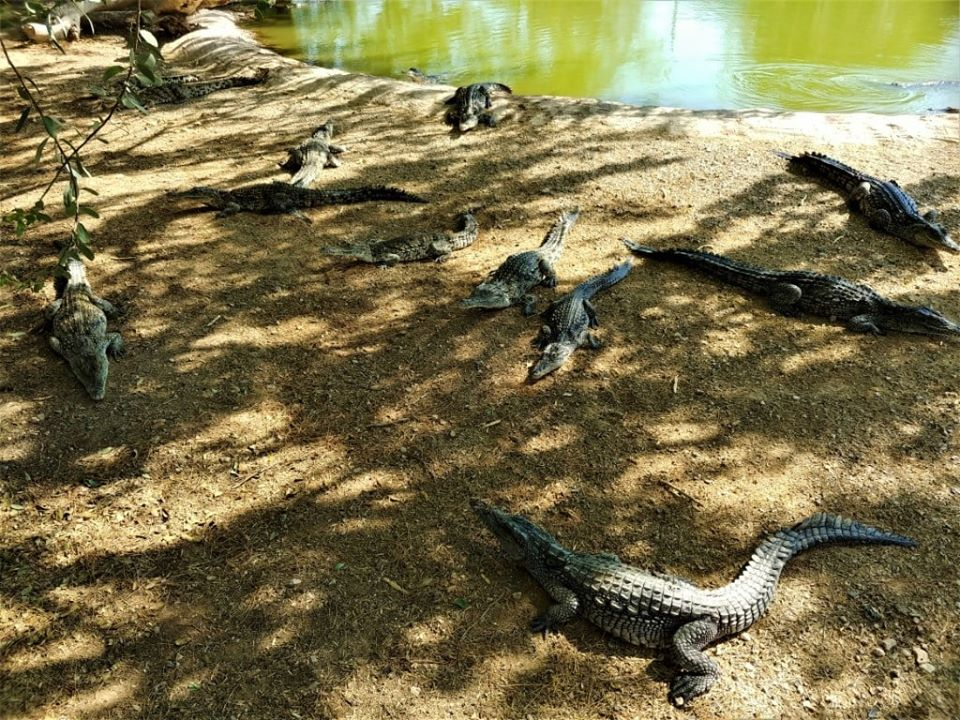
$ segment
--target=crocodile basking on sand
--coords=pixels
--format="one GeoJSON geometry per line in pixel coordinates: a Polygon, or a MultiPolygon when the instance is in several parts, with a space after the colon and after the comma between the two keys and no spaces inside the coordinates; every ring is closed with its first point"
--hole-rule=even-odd
{"type": "Polygon", "coordinates": [[[720,255],[689,249],[674,249],[658,250],[623,238],[624,243],[635,255],[669,261],[699,270],[743,289],[766,297],[774,310],[788,316],[793,316],[803,312],[844,322],[851,331],[878,334],[888,331],[947,336],[960,335],[960,326],[936,311],[926,307],[899,303],[883,297],[866,285],[854,283],[839,277],[807,271],[766,269],[732,260],[720,255]]]}
{"type": "Polygon", "coordinates": [[[532,630],[545,633],[579,615],[600,628],[634,645],[671,650],[672,660],[680,670],[671,683],[669,699],[680,706],[707,692],[720,676],[719,666],[702,651],[706,646],[722,638],[742,632],[764,615],[772,602],[779,578],[788,560],[817,545],[839,543],[893,545],[913,548],[916,543],[906,536],[885,532],[846,518],[819,512],[789,528],[780,529],[761,542],[735,581],[718,589],[704,589],[673,576],[651,573],[623,563],[613,554],[587,554],[567,550],[550,534],[526,518],[474,499],[470,505],[499,541],[505,553],[527,570],[556,602],[532,622],[532,630]]]}
{"type": "Polygon", "coordinates": [[[845,195],[849,205],[863,213],[871,227],[901,239],[918,247],[960,253],[960,246],[949,235],[944,227],[936,222],[938,215],[935,210],[930,210],[921,216],[916,202],[894,180],[882,181],[820,153],[805,152],[797,156],[775,150],[778,156],[787,160],[791,168],[805,171],[821,179],[845,195]]]}
{"type": "Polygon", "coordinates": [[[599,324],[595,309],[590,300],[598,292],[612,286],[627,276],[633,264],[628,261],[609,269],[605,274],[593,277],[578,285],[568,294],[552,303],[540,316],[545,320],[533,344],[541,349],[541,357],[530,367],[528,379],[533,382],[560,368],[577,348],[586,346],[597,350],[602,343],[590,332],[590,328],[598,328],[599,324]]]}
{"type": "Polygon", "coordinates": [[[46,310],[46,320],[51,332],[49,342],[52,348],[68,362],[73,372],[94,400],[101,400],[105,396],[109,367],[108,357],[119,358],[125,352],[121,335],[116,332],[107,332],[107,320],[119,314],[113,305],[94,294],[87,279],[83,262],[74,258],[68,264],[65,277],[57,277],[55,283],[56,299],[46,310]]]}
{"type": "Polygon", "coordinates": [[[303,209],[329,205],[358,203],[378,200],[403,202],[426,203],[425,199],[397,188],[378,186],[367,186],[339,189],[314,189],[304,188],[281,182],[265,182],[233,190],[226,190],[201,186],[182,191],[169,191],[170,197],[181,197],[202,200],[206,209],[218,210],[217,217],[225,217],[241,211],[248,211],[262,214],[289,213],[299,214],[303,209]]]}
{"type": "Polygon", "coordinates": [[[423,232],[382,239],[371,239],[342,246],[332,246],[324,248],[321,252],[328,255],[349,257],[362,262],[391,266],[398,263],[432,259],[438,262],[442,262],[448,259],[452,252],[468,247],[474,243],[478,235],[478,225],[473,215],[468,212],[458,216],[457,221],[459,229],[454,232],[423,232]]]}
{"type": "Polygon", "coordinates": [[[519,304],[525,317],[535,313],[536,300],[530,291],[538,285],[553,289],[557,282],[554,266],[562,253],[565,237],[579,218],[579,208],[561,214],[549,230],[539,248],[511,255],[481,283],[475,288],[471,296],[461,301],[461,306],[473,308],[500,309],[519,304]]]}
{"type": "Polygon", "coordinates": [[[309,187],[319,175],[323,168],[330,168],[339,167],[341,163],[337,156],[345,152],[347,148],[332,143],[333,131],[333,123],[328,121],[313,132],[309,139],[305,140],[297,146],[288,150],[288,157],[285,162],[281,163],[280,167],[293,175],[290,181],[292,185],[303,187],[309,187]]]}
{"type": "Polygon", "coordinates": [[[492,101],[491,94],[496,91],[512,94],[512,90],[504,84],[491,82],[470,84],[466,86],[458,87],[453,96],[447,100],[446,104],[451,105],[444,117],[445,123],[454,127],[462,133],[474,128],[481,122],[489,127],[495,127],[496,121],[492,114],[485,111],[492,107],[492,101]]]}
{"type": "Polygon", "coordinates": [[[218,91],[230,88],[256,85],[265,81],[269,73],[268,68],[260,68],[251,76],[240,75],[207,80],[196,80],[194,76],[185,75],[164,78],[162,84],[145,87],[141,85],[135,89],[133,94],[143,107],[152,107],[157,105],[178,103],[202,97],[218,91]]]}

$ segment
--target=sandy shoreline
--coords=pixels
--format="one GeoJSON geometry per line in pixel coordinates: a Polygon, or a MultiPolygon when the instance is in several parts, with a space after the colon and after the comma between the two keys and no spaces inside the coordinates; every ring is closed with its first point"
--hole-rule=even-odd
{"type": "MultiPolygon", "coordinates": [[[[563,98],[507,97],[501,126],[452,137],[441,119],[449,90],[306,66],[226,35],[220,26],[164,48],[172,64],[215,74],[258,65],[272,68],[266,86],[217,93],[195,102],[116,117],[86,157],[101,219],[89,221],[97,257],[88,270],[96,291],[121,306],[128,355],[112,366],[106,400],[95,405],[33,328],[53,290],[0,294],[0,558],[11,571],[0,574],[0,712],[17,718],[663,718],[949,717],[960,704],[956,557],[960,556],[960,353],[956,344],[905,336],[864,337],[825,321],[781,317],[757,301],[681,270],[638,261],[631,276],[597,299],[603,349],[577,352],[566,369],[531,387],[524,382],[538,323],[515,312],[468,314],[456,303],[508,254],[537,245],[559,210],[577,205],[583,211],[558,267],[560,293],[625,256],[621,235],[658,246],[697,245],[762,265],[832,272],[960,319],[959,256],[925,254],[872,230],[829,190],[786,173],[772,149],[824,151],[878,176],[893,177],[960,235],[960,154],[957,117],[686,111],[563,98]],[[666,703],[670,666],[657,652],[628,647],[578,620],[547,639],[528,634],[525,623],[548,602],[536,584],[502,557],[466,506],[474,495],[528,514],[569,545],[716,586],[731,579],[764,533],[823,509],[917,538],[919,549],[819,549],[789,565],[770,614],[744,635],[710,649],[722,680],[689,711],[666,703]],[[286,176],[276,167],[291,147],[327,118],[348,150],[317,186],[395,185],[430,198],[430,205],[372,204],[311,210],[309,225],[293,217],[241,214],[220,220],[165,197],[165,191],[200,184],[233,187],[286,176]],[[379,269],[322,257],[316,247],[367,236],[443,226],[465,208],[477,208],[480,240],[448,261],[379,269]]],[[[38,83],[53,113],[83,129],[94,111],[74,98],[125,51],[119,39],[103,37],[72,44],[66,57],[40,46],[14,46],[12,59],[38,83]]],[[[31,204],[50,174],[30,162],[44,131],[33,121],[17,136],[10,112],[3,121],[2,211],[31,204]]],[[[4,227],[4,264],[19,275],[51,265],[67,222],[59,220],[17,239],[4,227]]],[[[20,105],[5,67],[0,95],[11,109],[20,105]]]]}

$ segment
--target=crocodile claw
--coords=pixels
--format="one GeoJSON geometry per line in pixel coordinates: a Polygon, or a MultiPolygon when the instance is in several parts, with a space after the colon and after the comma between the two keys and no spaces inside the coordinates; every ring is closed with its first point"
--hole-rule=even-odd
{"type": "Polygon", "coordinates": [[[673,682],[668,697],[671,702],[678,706],[683,706],[695,698],[706,693],[715,682],[717,677],[704,674],[690,674],[684,673],[676,677],[673,682]]]}
{"type": "Polygon", "coordinates": [[[546,613],[539,615],[532,620],[530,624],[530,628],[533,633],[541,634],[545,639],[552,628],[554,627],[546,613]]]}

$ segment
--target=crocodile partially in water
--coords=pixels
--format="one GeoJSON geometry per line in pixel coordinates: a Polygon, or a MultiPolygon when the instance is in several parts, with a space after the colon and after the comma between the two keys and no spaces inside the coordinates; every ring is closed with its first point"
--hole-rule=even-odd
{"type": "Polygon", "coordinates": [[[791,527],[778,530],[760,543],[734,582],[716,589],[704,589],[676,577],[650,572],[625,564],[614,554],[589,554],[565,549],[552,535],[526,518],[474,498],[471,507],[497,539],[506,555],[530,573],[555,602],[532,622],[531,630],[546,633],[579,615],[605,631],[634,645],[669,649],[680,672],[672,681],[668,699],[680,706],[707,692],[720,676],[719,666],[703,652],[710,643],[746,630],[769,610],[783,568],[793,557],[815,546],[834,543],[887,545],[913,547],[917,544],[908,537],[879,530],[854,520],[819,512],[791,527]]]}
{"type": "Polygon", "coordinates": [[[676,248],[660,250],[623,239],[624,243],[635,255],[668,261],[699,270],[735,286],[766,297],[774,310],[788,316],[793,316],[803,312],[844,322],[851,331],[882,334],[888,331],[946,336],[960,335],[960,326],[931,308],[892,301],[880,295],[868,286],[851,282],[840,277],[799,270],[773,270],[739,262],[723,256],[691,249],[676,248]]]}
{"type": "Polygon", "coordinates": [[[915,200],[903,190],[895,180],[883,181],[820,153],[808,152],[796,155],[775,151],[778,156],[786,159],[792,168],[803,170],[821,179],[841,192],[846,198],[849,205],[863,213],[871,227],[905,241],[917,247],[948,251],[954,253],[960,252],[960,246],[950,236],[945,228],[937,222],[938,214],[934,209],[921,215],[915,200]]]}

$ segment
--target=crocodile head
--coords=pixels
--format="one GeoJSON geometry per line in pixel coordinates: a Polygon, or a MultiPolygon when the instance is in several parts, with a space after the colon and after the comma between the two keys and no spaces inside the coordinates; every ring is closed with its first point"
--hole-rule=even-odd
{"type": "Polygon", "coordinates": [[[882,315],[878,318],[879,324],[883,329],[901,332],[942,336],[960,336],[960,325],[952,321],[939,312],[930,308],[921,306],[896,305],[885,309],[882,315]]]}
{"type": "Polygon", "coordinates": [[[530,368],[528,378],[530,382],[534,382],[542,378],[560,368],[567,360],[576,348],[573,343],[560,341],[548,343],[543,349],[541,356],[530,368]]]}
{"type": "Polygon", "coordinates": [[[937,222],[937,213],[932,210],[923,215],[907,221],[893,230],[896,235],[916,246],[948,251],[954,253],[960,253],[960,246],[950,236],[944,227],[937,222]]]}
{"type": "Polygon", "coordinates": [[[194,187],[180,191],[169,191],[167,194],[172,197],[186,198],[191,199],[201,200],[210,207],[219,208],[223,207],[224,203],[222,191],[215,188],[204,186],[196,186],[194,187]]]}
{"type": "Polygon", "coordinates": [[[498,507],[489,504],[479,499],[470,499],[471,507],[489,529],[497,538],[505,555],[514,561],[523,564],[530,562],[538,563],[544,545],[560,547],[555,538],[523,516],[511,514],[498,507]]]}
{"type": "Polygon", "coordinates": [[[498,283],[482,283],[475,288],[470,297],[460,301],[461,306],[469,308],[500,309],[509,307],[512,302],[505,288],[498,283]]]}

